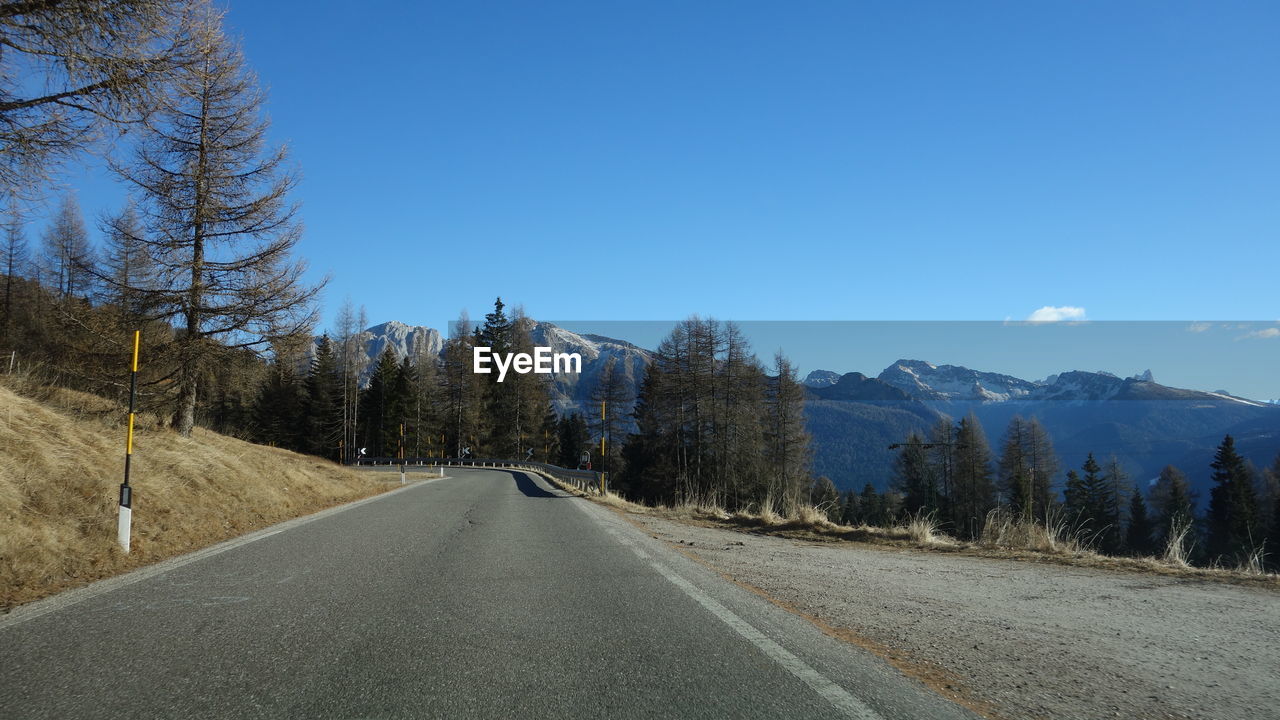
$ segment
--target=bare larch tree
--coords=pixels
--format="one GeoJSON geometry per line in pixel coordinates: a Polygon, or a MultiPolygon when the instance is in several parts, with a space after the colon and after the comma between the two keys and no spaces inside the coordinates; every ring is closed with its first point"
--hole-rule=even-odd
{"type": "Polygon", "coordinates": [[[314,299],[321,286],[304,283],[305,264],[291,255],[302,234],[289,195],[297,183],[283,146],[268,151],[265,134],[269,124],[262,114],[264,98],[238,47],[222,35],[220,14],[202,3],[200,20],[192,30],[194,60],[180,67],[149,117],[131,162],[113,164],[113,169],[129,184],[136,187],[151,256],[162,279],[160,286],[132,288],[137,294],[158,296],[146,305],[165,308],[177,325],[171,350],[176,374],[177,406],[172,424],[181,434],[189,434],[194,426],[198,383],[209,357],[223,346],[260,349],[280,342],[283,337],[308,332],[315,322],[314,299]]]}

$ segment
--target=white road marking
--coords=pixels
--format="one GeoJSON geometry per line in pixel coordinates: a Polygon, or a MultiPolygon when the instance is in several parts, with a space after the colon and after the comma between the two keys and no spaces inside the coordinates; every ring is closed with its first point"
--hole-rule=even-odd
{"type": "Polygon", "coordinates": [[[608,533],[643,559],[657,572],[739,634],[754,645],[768,657],[810,687],[846,717],[856,720],[883,720],[882,716],[862,701],[766,636],[762,632],[696,586],[657,560],[651,558],[633,540],[614,528],[606,525],[587,508],[585,502],[576,506],[608,533]]]}
{"type": "Polygon", "coordinates": [[[323,518],[415,488],[450,478],[446,476],[417,482],[387,492],[290,520],[184,555],[166,560],[120,575],[100,580],[83,587],[71,590],[16,608],[6,615],[0,617],[0,630],[40,617],[95,597],[162,574],[172,570],[257,541],[323,518]]]}

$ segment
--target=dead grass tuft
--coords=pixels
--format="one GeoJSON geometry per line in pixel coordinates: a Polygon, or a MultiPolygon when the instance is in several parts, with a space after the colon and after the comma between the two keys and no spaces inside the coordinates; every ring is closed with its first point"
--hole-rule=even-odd
{"type": "Polygon", "coordinates": [[[108,400],[83,393],[42,387],[24,378],[0,380],[0,558],[0,608],[7,608],[71,587],[203,547],[281,521],[379,492],[393,485],[316,458],[252,444],[199,429],[188,439],[150,422],[136,423],[132,476],[134,515],[132,553],[125,556],[115,543],[118,494],[124,457],[124,412],[108,400]],[[15,387],[32,391],[38,398],[25,397],[13,391],[15,387]]]}

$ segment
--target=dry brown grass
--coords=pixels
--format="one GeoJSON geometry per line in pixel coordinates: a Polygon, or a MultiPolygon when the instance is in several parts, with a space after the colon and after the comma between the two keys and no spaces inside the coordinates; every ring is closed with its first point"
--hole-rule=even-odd
{"type": "Polygon", "coordinates": [[[132,553],[125,556],[115,543],[118,491],[123,469],[124,413],[110,400],[66,390],[18,386],[38,397],[25,397],[14,392],[15,380],[0,381],[0,608],[8,608],[68,588],[209,545],[278,522],[372,494],[393,486],[383,479],[355,472],[316,458],[248,443],[198,428],[190,439],[159,427],[155,418],[141,418],[136,428],[131,484],[134,488],[132,553]]]}

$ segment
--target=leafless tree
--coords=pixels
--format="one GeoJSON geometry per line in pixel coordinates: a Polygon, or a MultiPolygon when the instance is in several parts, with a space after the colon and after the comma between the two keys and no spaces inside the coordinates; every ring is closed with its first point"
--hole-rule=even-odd
{"type": "Polygon", "coordinates": [[[201,4],[199,21],[191,28],[194,60],[179,67],[148,119],[131,162],[111,164],[120,177],[139,191],[139,206],[147,231],[145,240],[164,280],[153,299],[157,307],[171,308],[179,328],[173,350],[178,403],[172,424],[180,433],[189,434],[194,426],[198,381],[216,345],[261,349],[287,336],[307,333],[315,322],[314,300],[321,286],[304,283],[305,263],[291,256],[301,235],[296,206],[288,200],[298,178],[287,166],[286,148],[266,149],[267,120],[262,115],[263,96],[239,49],[222,34],[220,15],[208,4],[201,4]]]}
{"type": "Polygon", "coordinates": [[[83,149],[107,127],[139,122],[145,117],[169,76],[190,59],[190,18],[199,5],[183,0],[6,0],[0,3],[0,188],[13,192],[29,192],[45,178],[52,165],[83,149]]]}

